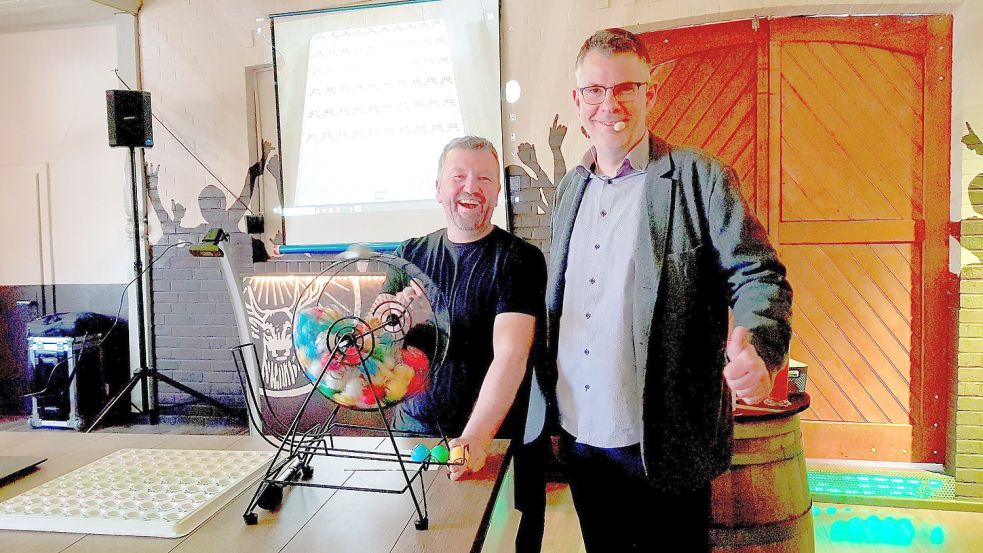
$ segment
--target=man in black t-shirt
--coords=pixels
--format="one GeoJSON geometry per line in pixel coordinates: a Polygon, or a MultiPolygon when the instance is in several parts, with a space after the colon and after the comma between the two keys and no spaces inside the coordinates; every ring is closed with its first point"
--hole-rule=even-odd
{"type": "MultiPolygon", "coordinates": [[[[493,145],[481,137],[462,137],[449,142],[440,156],[436,189],[438,202],[443,206],[448,226],[431,234],[403,242],[394,252],[423,271],[440,291],[447,306],[450,320],[450,339],[444,363],[432,369],[428,391],[403,401],[398,407],[394,422],[398,429],[435,434],[442,431],[451,438],[450,446],[466,446],[468,453],[465,465],[450,467],[452,480],[481,469],[492,440],[495,436],[521,441],[525,410],[512,405],[525,406],[528,402],[530,351],[543,320],[546,267],[544,256],[537,248],[490,223],[500,190],[498,157],[493,145]]],[[[405,305],[421,294],[419,285],[390,278],[384,288],[405,305]]]]}
{"type": "MultiPolygon", "coordinates": [[[[395,253],[420,268],[440,291],[447,306],[451,331],[444,362],[432,373],[426,393],[409,398],[400,405],[395,422],[400,429],[429,433],[441,431],[452,437],[464,435],[490,368],[496,357],[494,341],[497,324],[508,326],[513,314],[539,317],[543,309],[542,288],[536,285],[536,274],[545,270],[540,250],[494,226],[489,234],[473,242],[459,243],[452,241],[445,229],[403,242],[395,253]]],[[[510,409],[504,414],[496,409],[491,415],[505,414],[495,433],[489,428],[489,439],[494,436],[517,439],[524,423],[520,409],[510,409]]],[[[525,406],[528,390],[526,382],[511,393],[520,395],[515,405],[525,406]]],[[[524,364],[518,363],[523,372],[509,373],[516,384],[527,381],[524,364]]],[[[507,394],[499,398],[506,408],[513,404],[507,394]]],[[[507,347],[522,347],[523,340],[507,347]]],[[[412,288],[404,296],[419,292],[412,288]]],[[[515,317],[520,324],[524,319],[515,317]]],[[[508,387],[499,391],[509,392],[508,387]]]]}
{"type": "MultiPolygon", "coordinates": [[[[516,540],[516,553],[539,552],[542,540],[545,509],[545,485],[539,439],[534,446],[523,445],[523,430],[530,387],[531,371],[545,328],[546,261],[540,250],[490,223],[500,190],[498,156],[492,144],[483,138],[465,137],[452,140],[441,153],[436,184],[437,199],[445,211],[447,228],[402,243],[395,253],[423,271],[441,292],[449,313],[450,337],[444,362],[432,370],[428,392],[409,398],[398,405],[394,422],[399,429],[436,434],[442,431],[453,437],[449,446],[467,446],[466,464],[449,468],[453,480],[482,468],[493,437],[511,438],[514,463],[516,509],[522,512],[516,540]]],[[[423,293],[418,284],[389,278],[384,290],[394,295],[405,306],[423,293]]]]}

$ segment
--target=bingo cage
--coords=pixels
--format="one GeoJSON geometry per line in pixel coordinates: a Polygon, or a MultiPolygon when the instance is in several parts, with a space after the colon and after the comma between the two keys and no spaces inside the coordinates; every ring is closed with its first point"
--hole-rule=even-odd
{"type": "Polygon", "coordinates": [[[260,366],[255,345],[251,342],[231,348],[242,387],[249,404],[250,422],[263,438],[277,449],[242,517],[250,526],[257,523],[256,507],[271,511],[280,507],[286,485],[395,494],[409,493],[415,508],[415,526],[419,531],[428,528],[426,496],[422,473],[433,465],[463,464],[462,452],[448,452],[446,435],[437,423],[439,442],[432,450],[420,444],[410,453],[401,451],[396,437],[424,435],[394,428],[390,411],[402,402],[423,393],[444,359],[449,339],[449,313],[442,294],[428,277],[408,261],[389,254],[364,254],[332,262],[306,284],[292,312],[293,356],[309,383],[293,401],[284,401],[262,373],[248,368],[260,366]],[[371,487],[316,482],[311,462],[317,456],[350,458],[379,462],[391,468],[369,470],[389,470],[402,475],[397,486],[371,487]],[[361,301],[346,285],[352,275],[375,275],[383,281],[382,292],[370,303],[361,301]],[[383,437],[386,445],[373,450],[340,447],[335,438],[347,432],[383,437]],[[362,420],[372,420],[373,424],[345,423],[344,410],[358,411],[362,420]],[[396,294],[414,284],[424,291],[408,300],[396,294]],[[328,416],[312,421],[308,412],[316,401],[328,416]]]}

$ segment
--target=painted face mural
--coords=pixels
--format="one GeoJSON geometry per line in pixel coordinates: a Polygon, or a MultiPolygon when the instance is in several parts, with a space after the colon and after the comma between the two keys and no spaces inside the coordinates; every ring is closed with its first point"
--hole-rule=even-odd
{"type": "MultiPolygon", "coordinates": [[[[257,345],[261,374],[267,390],[284,396],[297,395],[305,392],[309,384],[294,356],[293,349],[293,319],[295,312],[314,305],[320,296],[321,304],[332,306],[347,312],[353,305],[357,311],[361,307],[363,291],[357,278],[337,277],[329,281],[321,277],[312,283],[310,277],[268,276],[256,276],[248,279],[245,291],[245,305],[252,338],[257,345]]],[[[377,283],[366,293],[373,298],[378,294],[377,283]]]]}
{"type": "MultiPolygon", "coordinates": [[[[292,387],[299,372],[298,368],[292,358],[292,322],[293,312],[300,300],[297,296],[304,288],[304,283],[299,279],[276,279],[265,277],[260,277],[252,280],[245,290],[245,304],[250,326],[251,336],[257,345],[262,377],[266,386],[273,390],[282,390],[292,387]]],[[[311,303],[315,298],[311,297],[306,299],[306,303],[311,303]]]]}

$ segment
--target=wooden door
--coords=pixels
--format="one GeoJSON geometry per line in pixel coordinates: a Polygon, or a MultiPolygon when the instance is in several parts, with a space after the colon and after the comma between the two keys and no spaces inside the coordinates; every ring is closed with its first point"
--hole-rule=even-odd
{"type": "Polygon", "coordinates": [[[767,20],[755,22],[742,21],[641,34],[653,59],[653,74],[658,86],[656,106],[649,114],[647,123],[650,130],[673,144],[691,146],[704,150],[734,167],[740,179],[742,193],[759,214],[767,213],[767,77],[759,68],[759,60],[767,58],[767,20]]]}
{"type": "Polygon", "coordinates": [[[948,262],[948,171],[951,17],[892,17],[796,18],[736,22],[643,34],[655,58],[657,78],[663,82],[649,128],[671,142],[701,147],[735,167],[742,181],[742,191],[763,222],[788,269],[794,292],[792,357],[807,363],[812,408],[804,414],[804,432],[808,457],[933,462],[944,461],[955,326],[948,262]]]}

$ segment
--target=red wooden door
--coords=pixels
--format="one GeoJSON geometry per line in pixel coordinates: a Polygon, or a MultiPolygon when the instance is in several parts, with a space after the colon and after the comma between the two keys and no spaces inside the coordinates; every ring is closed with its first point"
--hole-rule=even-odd
{"type": "Polygon", "coordinates": [[[786,265],[795,293],[791,356],[808,364],[812,408],[803,415],[807,454],[811,457],[943,462],[955,322],[947,295],[948,141],[951,18],[945,17],[857,17],[853,18],[794,18],[726,23],[644,34],[662,84],[648,126],[671,142],[701,147],[732,165],[741,178],[743,192],[767,228],[786,265]]]}
{"type": "Polygon", "coordinates": [[[653,59],[654,77],[659,83],[655,108],[649,114],[647,123],[652,132],[673,144],[693,146],[715,155],[733,167],[740,178],[742,193],[761,215],[767,212],[767,169],[767,147],[767,77],[759,70],[759,60],[767,58],[767,19],[753,24],[750,20],[641,34],[641,38],[646,44],[653,59]]]}

